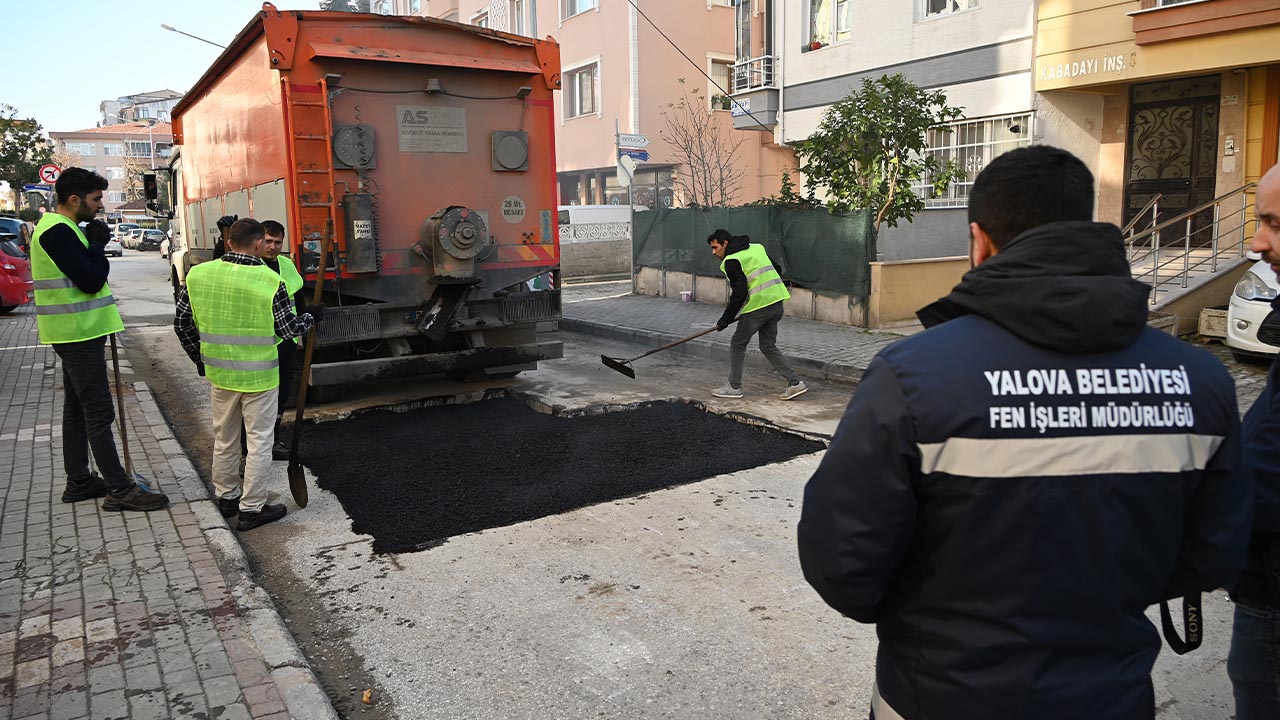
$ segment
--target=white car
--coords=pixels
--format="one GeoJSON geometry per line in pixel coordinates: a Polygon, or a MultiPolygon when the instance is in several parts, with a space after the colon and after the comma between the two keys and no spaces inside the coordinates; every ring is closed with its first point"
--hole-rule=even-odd
{"type": "Polygon", "coordinates": [[[1226,344],[1236,359],[1243,362],[1269,360],[1280,352],[1280,348],[1260,342],[1256,336],[1262,320],[1272,311],[1270,303],[1280,295],[1280,283],[1267,261],[1258,261],[1244,274],[1235,288],[1229,301],[1226,344]]]}
{"type": "Polygon", "coordinates": [[[123,253],[123,248],[119,240],[112,238],[114,239],[109,240],[104,247],[104,253],[108,256],[122,257],[123,253]]]}

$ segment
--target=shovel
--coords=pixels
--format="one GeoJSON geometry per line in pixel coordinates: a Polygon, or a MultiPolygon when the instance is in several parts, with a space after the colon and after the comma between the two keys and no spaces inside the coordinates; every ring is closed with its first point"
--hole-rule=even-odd
{"type": "MultiPolygon", "coordinates": [[[[297,505],[301,508],[305,508],[309,501],[304,468],[299,461],[299,446],[310,370],[316,337],[316,329],[314,325],[305,338],[305,348],[298,393],[295,402],[296,408],[289,459],[288,472],[290,491],[297,505]]],[[[326,223],[325,233],[322,240],[320,256],[313,299],[313,304],[319,305],[322,298],[322,289],[327,266],[328,254],[333,231],[333,222],[330,218],[326,223]]],[[[340,271],[335,266],[335,272],[340,271]]]]}
{"type": "MultiPolygon", "coordinates": [[[[628,366],[634,362],[648,356],[680,345],[718,330],[719,329],[714,326],[684,338],[648,351],[635,357],[628,359],[612,358],[602,355],[601,360],[603,364],[612,369],[633,379],[636,377],[634,369],[628,366]]],[[[737,323],[737,317],[728,324],[737,323]]]]}

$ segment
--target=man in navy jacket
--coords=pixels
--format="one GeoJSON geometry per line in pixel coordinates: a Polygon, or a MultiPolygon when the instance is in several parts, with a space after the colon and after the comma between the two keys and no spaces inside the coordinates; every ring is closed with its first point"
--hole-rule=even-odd
{"type": "Polygon", "coordinates": [[[1150,674],[1161,640],[1143,610],[1159,601],[1220,587],[1244,565],[1252,500],[1251,483],[1239,473],[1240,427],[1232,379],[1214,356],[1146,326],[1148,287],[1132,280],[1121,234],[1114,225],[1093,222],[1093,178],[1080,160],[1060,149],[1037,145],[1000,155],[978,176],[969,199],[972,269],[949,295],[919,312],[928,330],[887,347],[868,366],[824,459],[807,485],[797,539],[804,576],[830,606],[856,621],[876,624],[879,640],[872,708],[876,720],[1138,720],[1155,717],[1150,674]]]}

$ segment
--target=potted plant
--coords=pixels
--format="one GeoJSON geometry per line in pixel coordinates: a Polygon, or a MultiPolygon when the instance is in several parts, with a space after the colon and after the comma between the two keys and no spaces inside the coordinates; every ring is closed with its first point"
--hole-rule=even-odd
{"type": "Polygon", "coordinates": [[[814,36],[809,44],[809,50],[815,50],[820,49],[828,44],[824,35],[819,34],[814,36]]]}

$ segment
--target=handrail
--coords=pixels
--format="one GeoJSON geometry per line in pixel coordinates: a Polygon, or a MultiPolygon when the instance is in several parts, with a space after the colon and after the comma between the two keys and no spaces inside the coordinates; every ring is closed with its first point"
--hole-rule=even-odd
{"type": "Polygon", "coordinates": [[[1130,243],[1145,239],[1145,236],[1155,233],[1180,222],[1184,222],[1193,216],[1237,195],[1248,191],[1256,187],[1256,183],[1251,182],[1212,200],[1202,204],[1181,214],[1141,232],[1128,239],[1130,243]]]}
{"type": "MultiPolygon", "coordinates": [[[[1122,234],[1128,234],[1147,212],[1163,198],[1162,193],[1156,193],[1143,207],[1121,230],[1122,234]]],[[[1153,214],[1153,225],[1156,217],[1153,214]]]]}

